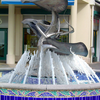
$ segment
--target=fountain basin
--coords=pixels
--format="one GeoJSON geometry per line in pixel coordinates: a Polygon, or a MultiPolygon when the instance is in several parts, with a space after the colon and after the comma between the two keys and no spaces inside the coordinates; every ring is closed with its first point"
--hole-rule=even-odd
{"type": "MultiPolygon", "coordinates": [[[[80,84],[64,85],[40,85],[26,84],[22,84],[6,83],[0,83],[0,96],[1,100],[33,100],[33,98],[37,100],[38,99],[49,99],[51,100],[58,99],[60,100],[61,98],[66,99],[67,97],[67,100],[90,100],[88,99],[93,100],[99,100],[100,96],[100,83],[86,84],[80,84]]],[[[2,70],[4,71],[1,71],[3,75],[10,71],[11,70],[6,71],[2,70]]],[[[99,75],[100,73],[98,72],[97,74],[99,75]]]]}
{"type": "MultiPolygon", "coordinates": [[[[34,84],[35,85],[31,84],[23,84],[19,83],[21,84],[15,83],[17,84],[13,83],[0,83],[0,96],[1,100],[31,100],[35,99],[33,100],[42,99],[61,99],[61,98],[69,100],[100,100],[99,97],[100,99],[100,83],[83,84],[77,84],[57,85],[43,84],[45,85],[40,84],[42,85],[34,84]]],[[[3,73],[7,74],[3,71],[1,71],[3,76],[3,73]]]]}
{"type": "MultiPolygon", "coordinates": [[[[90,97],[90,100],[99,100],[100,96],[100,83],[89,84],[73,85],[37,85],[21,84],[5,83],[0,83],[0,94],[1,98],[5,98],[7,98],[3,100],[6,100],[31,100],[31,99],[33,100],[33,98],[37,99],[41,99],[43,98],[47,99],[48,98],[52,99],[67,98],[67,100],[73,100],[74,97],[74,100],[89,100],[90,97]],[[13,98],[15,99],[10,99],[13,98]]],[[[4,99],[0,99],[2,100],[4,99]]]]}

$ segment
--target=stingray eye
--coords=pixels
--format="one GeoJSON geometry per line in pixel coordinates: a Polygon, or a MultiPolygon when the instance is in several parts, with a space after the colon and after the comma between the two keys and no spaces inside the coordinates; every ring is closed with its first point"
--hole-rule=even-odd
{"type": "Polygon", "coordinates": [[[32,21],[31,24],[35,25],[34,21],[33,23],[32,21]]]}
{"type": "Polygon", "coordinates": [[[50,22],[44,20],[43,23],[49,25],[50,25],[50,22]]]}

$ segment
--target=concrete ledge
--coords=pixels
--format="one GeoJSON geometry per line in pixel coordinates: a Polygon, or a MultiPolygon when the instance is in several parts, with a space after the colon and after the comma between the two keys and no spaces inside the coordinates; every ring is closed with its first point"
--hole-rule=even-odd
{"type": "Polygon", "coordinates": [[[0,68],[0,71],[10,71],[14,70],[14,68],[0,68]]]}
{"type": "Polygon", "coordinates": [[[17,64],[10,64],[0,63],[0,71],[9,71],[14,69],[16,65],[17,64]]]}
{"type": "Polygon", "coordinates": [[[85,90],[96,89],[100,88],[100,83],[96,83],[94,84],[81,84],[77,85],[79,84],[75,85],[47,85],[47,90],[85,90]]]}
{"type": "Polygon", "coordinates": [[[8,89],[6,88],[11,89],[17,89],[30,90],[44,90],[48,91],[51,90],[52,91],[63,90],[67,91],[68,90],[91,90],[94,89],[92,90],[96,89],[100,89],[100,83],[88,84],[83,84],[77,85],[79,84],[75,85],[37,85],[23,84],[18,84],[10,83],[12,84],[8,83],[0,83],[0,88],[4,88],[8,89]]]}
{"type": "Polygon", "coordinates": [[[6,88],[11,89],[17,89],[30,90],[46,90],[46,85],[35,85],[25,84],[21,84],[7,83],[0,83],[0,88],[4,88],[8,89],[6,88]]]}

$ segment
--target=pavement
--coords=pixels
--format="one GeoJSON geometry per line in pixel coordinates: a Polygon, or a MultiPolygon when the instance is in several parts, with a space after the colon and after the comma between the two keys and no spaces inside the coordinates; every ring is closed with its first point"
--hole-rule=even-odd
{"type": "Polygon", "coordinates": [[[100,62],[95,62],[88,65],[93,69],[93,70],[98,71],[100,72],[100,62]]]}
{"type": "Polygon", "coordinates": [[[0,70],[3,70],[1,71],[6,70],[13,70],[16,65],[17,64],[12,64],[0,63],[0,70]]]}
{"type": "MultiPolygon", "coordinates": [[[[16,65],[17,64],[7,64],[3,62],[4,63],[0,63],[0,70],[13,70],[16,65]]],[[[97,62],[93,63],[89,64],[89,65],[93,70],[98,71],[100,72],[100,62],[97,62]]]]}

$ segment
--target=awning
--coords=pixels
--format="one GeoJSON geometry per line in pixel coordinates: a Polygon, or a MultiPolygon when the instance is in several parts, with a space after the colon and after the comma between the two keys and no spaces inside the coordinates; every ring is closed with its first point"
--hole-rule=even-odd
{"type": "MultiPolygon", "coordinates": [[[[21,0],[1,0],[1,3],[4,4],[10,4],[23,5],[34,5],[36,4],[30,3],[22,3],[21,0]]],[[[68,0],[68,4],[69,6],[74,5],[74,0],[68,0]]]]}

